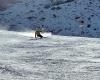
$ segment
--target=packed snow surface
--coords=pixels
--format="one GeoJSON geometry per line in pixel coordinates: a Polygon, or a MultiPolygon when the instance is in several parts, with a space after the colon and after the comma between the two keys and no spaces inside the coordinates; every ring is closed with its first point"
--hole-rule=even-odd
{"type": "Polygon", "coordinates": [[[31,33],[32,32],[16,32],[4,31],[0,31],[0,80],[100,80],[100,39],[96,38],[90,38],[74,37],[68,36],[70,37],[63,36],[59,36],[48,34],[47,38],[39,39],[40,38],[35,39],[31,33]]]}

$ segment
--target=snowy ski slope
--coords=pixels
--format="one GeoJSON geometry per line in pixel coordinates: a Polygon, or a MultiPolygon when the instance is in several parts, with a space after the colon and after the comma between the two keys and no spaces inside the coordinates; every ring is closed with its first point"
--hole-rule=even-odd
{"type": "Polygon", "coordinates": [[[68,36],[70,37],[64,36],[60,36],[52,35],[52,37],[49,33],[47,38],[40,39],[36,39],[28,32],[16,32],[4,31],[0,31],[0,80],[100,80],[100,39],[96,38],[90,38],[74,37],[68,36]]]}

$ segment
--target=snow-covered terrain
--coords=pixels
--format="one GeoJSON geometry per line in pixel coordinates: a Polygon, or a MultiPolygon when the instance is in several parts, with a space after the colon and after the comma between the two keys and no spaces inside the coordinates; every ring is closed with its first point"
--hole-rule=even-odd
{"type": "Polygon", "coordinates": [[[33,37],[32,36],[33,32],[32,34],[28,32],[24,33],[20,32],[0,31],[0,80],[100,80],[100,39],[96,38],[90,38],[74,37],[68,36],[70,37],[52,35],[52,37],[49,33],[47,38],[40,39],[36,39],[33,37]]]}
{"type": "Polygon", "coordinates": [[[100,37],[100,0],[24,0],[24,2],[22,3],[15,4],[15,5],[2,12],[1,10],[0,15],[0,25],[7,26],[5,27],[9,30],[19,31],[24,30],[34,29],[38,26],[40,26],[44,27],[46,31],[49,31],[55,34],[62,35],[80,36],[96,37],[100,37]]]}

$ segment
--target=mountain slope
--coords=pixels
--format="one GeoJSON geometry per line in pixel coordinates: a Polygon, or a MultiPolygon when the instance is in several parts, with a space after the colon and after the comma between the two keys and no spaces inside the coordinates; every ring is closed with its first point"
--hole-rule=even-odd
{"type": "MultiPolygon", "coordinates": [[[[30,37],[26,36],[25,37],[25,33],[21,33],[2,31],[0,31],[0,80],[81,80],[99,80],[100,78],[100,58],[100,39],[87,38],[77,37],[68,37],[52,35],[52,37],[50,36],[47,38],[41,39],[37,39],[30,37]],[[24,36],[22,35],[23,34],[24,34],[24,36]]],[[[26,31],[27,35],[31,36],[29,32],[28,34],[26,31]]]]}
{"type": "Polygon", "coordinates": [[[13,4],[20,2],[23,2],[20,0],[0,0],[0,10],[5,10],[13,4]]]}
{"type": "Polygon", "coordinates": [[[16,4],[16,5],[3,12],[0,13],[0,20],[2,25],[9,25],[8,30],[18,30],[16,31],[23,30],[27,30],[34,29],[38,26],[44,27],[46,31],[49,31],[55,34],[62,35],[66,35],[81,36],[96,37],[100,37],[100,17],[100,1],[98,0],[64,0],[26,0],[22,3],[16,4]]]}

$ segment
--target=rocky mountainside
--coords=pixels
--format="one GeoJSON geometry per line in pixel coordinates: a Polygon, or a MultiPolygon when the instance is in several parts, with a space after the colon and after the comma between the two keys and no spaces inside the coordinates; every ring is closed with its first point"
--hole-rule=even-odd
{"type": "Polygon", "coordinates": [[[62,35],[80,36],[96,37],[100,37],[100,0],[26,0],[22,3],[15,4],[14,6],[13,6],[2,12],[1,10],[0,15],[0,25],[4,27],[1,27],[8,30],[20,31],[25,30],[30,30],[34,29],[38,26],[45,28],[46,31],[49,31],[55,34],[62,35]]]}
{"type": "Polygon", "coordinates": [[[8,8],[12,5],[19,2],[22,2],[22,0],[0,0],[0,10],[4,10],[8,8]]]}

